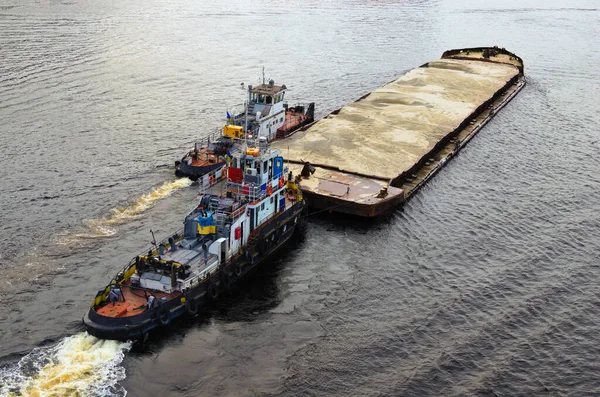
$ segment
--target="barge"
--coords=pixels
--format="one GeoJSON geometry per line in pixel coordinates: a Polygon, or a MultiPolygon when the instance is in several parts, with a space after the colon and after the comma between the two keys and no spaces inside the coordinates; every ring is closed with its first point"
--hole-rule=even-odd
{"type": "Polygon", "coordinates": [[[297,180],[310,207],[366,217],[376,217],[390,213],[407,200],[475,135],[487,122],[521,90],[525,84],[523,60],[501,47],[479,47],[445,51],[440,59],[432,61],[410,71],[393,81],[303,128],[285,142],[277,142],[273,145],[285,151],[291,166],[298,175],[297,180]]]}
{"type": "Polygon", "coordinates": [[[195,315],[205,306],[213,302],[234,283],[243,278],[291,240],[305,205],[302,193],[285,167],[284,159],[277,150],[268,149],[268,145],[245,146],[233,156],[226,183],[213,185],[201,192],[197,205],[184,217],[184,228],[132,259],[107,285],[97,293],[90,308],[83,318],[83,323],[90,334],[103,339],[132,340],[141,338],[157,327],[166,326],[174,319],[186,314],[195,315]]]}

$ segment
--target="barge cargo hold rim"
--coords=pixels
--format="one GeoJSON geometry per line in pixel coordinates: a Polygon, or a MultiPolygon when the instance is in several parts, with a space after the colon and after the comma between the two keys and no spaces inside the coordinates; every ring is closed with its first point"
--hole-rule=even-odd
{"type": "MultiPolygon", "coordinates": [[[[471,52],[475,53],[479,52],[483,53],[487,51],[496,51],[500,54],[503,54],[513,58],[519,63],[516,65],[512,63],[506,63],[515,66],[519,69],[520,74],[524,74],[524,63],[522,58],[504,48],[500,48],[496,46],[492,47],[477,47],[457,49],[453,49],[445,51],[442,55],[442,59],[446,58],[450,58],[468,60],[472,60],[475,59],[467,56],[462,56],[461,54],[469,53],[471,52]]],[[[483,62],[504,63],[483,58],[478,58],[476,59],[483,62]]]]}

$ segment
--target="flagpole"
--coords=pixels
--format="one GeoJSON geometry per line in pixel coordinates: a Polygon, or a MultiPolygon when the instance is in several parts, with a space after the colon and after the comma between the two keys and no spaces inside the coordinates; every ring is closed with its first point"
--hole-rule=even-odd
{"type": "Polygon", "coordinates": [[[246,100],[245,103],[245,141],[245,145],[247,150],[247,145],[248,127],[248,108],[249,104],[246,100]]]}

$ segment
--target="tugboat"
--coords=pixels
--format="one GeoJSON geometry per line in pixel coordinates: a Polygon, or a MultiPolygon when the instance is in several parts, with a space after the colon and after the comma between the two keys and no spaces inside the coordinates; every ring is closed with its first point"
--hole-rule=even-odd
{"type": "Polygon", "coordinates": [[[206,187],[199,195],[198,204],[185,216],[183,229],[158,243],[154,242],[150,249],[132,259],[111,281],[105,288],[99,291],[83,321],[89,333],[99,338],[119,340],[134,340],[143,337],[154,328],[167,325],[174,319],[185,314],[195,315],[206,305],[215,300],[234,283],[244,277],[248,272],[262,263],[291,239],[305,206],[302,193],[278,150],[269,148],[264,138],[257,144],[245,144],[233,154],[231,164],[227,170],[227,181],[206,187]]]}
{"type": "Polygon", "coordinates": [[[266,84],[263,77],[263,84],[256,86],[248,85],[248,99],[242,111],[232,116],[227,111],[227,124],[223,127],[222,135],[215,140],[199,147],[197,145],[180,160],[175,162],[175,174],[179,177],[188,177],[194,181],[209,172],[217,170],[225,166],[228,153],[235,144],[239,144],[241,140],[247,133],[250,138],[266,138],[268,142],[286,138],[298,130],[314,121],[314,112],[315,104],[289,106],[284,100],[287,88],[284,84],[278,87],[272,79],[266,84]]]}

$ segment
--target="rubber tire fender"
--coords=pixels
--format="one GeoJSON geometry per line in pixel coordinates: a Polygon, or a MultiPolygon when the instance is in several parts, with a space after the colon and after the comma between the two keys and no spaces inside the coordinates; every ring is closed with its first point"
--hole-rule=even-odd
{"type": "Polygon", "coordinates": [[[224,271],[221,275],[221,282],[225,290],[229,290],[231,286],[231,278],[229,273],[225,272],[224,271]]]}
{"type": "Polygon", "coordinates": [[[274,240],[273,240],[275,244],[279,244],[281,237],[283,233],[282,234],[282,229],[276,229],[274,233],[274,240]]]}
{"type": "Polygon", "coordinates": [[[199,310],[199,306],[197,301],[194,299],[186,299],[185,306],[186,310],[190,315],[194,315],[198,314],[199,310]]]}
{"type": "Polygon", "coordinates": [[[252,254],[250,250],[247,250],[245,255],[248,263],[249,264],[252,266],[254,263],[254,259],[252,254]]]}
{"type": "Polygon", "coordinates": [[[209,283],[208,287],[207,288],[207,292],[210,299],[214,301],[217,300],[219,293],[219,291],[217,285],[213,283],[209,283]]]}
{"type": "Polygon", "coordinates": [[[258,250],[262,260],[262,257],[264,257],[267,251],[267,249],[268,241],[265,241],[264,238],[258,243],[258,250]]]}
{"type": "Polygon", "coordinates": [[[243,271],[242,266],[238,264],[234,266],[234,273],[236,277],[240,277],[242,275],[243,271]]]}
{"type": "Polygon", "coordinates": [[[169,324],[171,320],[170,312],[167,308],[163,307],[159,307],[157,310],[156,314],[156,318],[161,325],[165,326],[169,324]]]}

